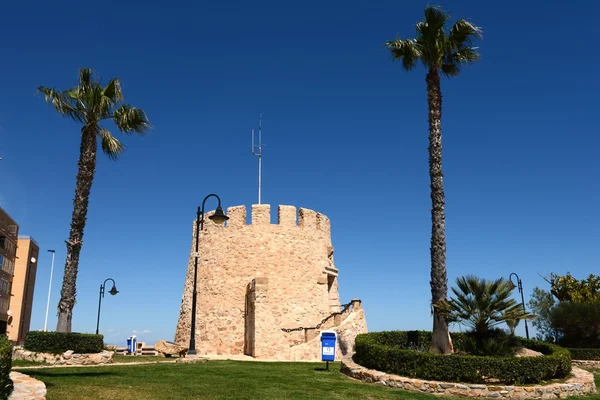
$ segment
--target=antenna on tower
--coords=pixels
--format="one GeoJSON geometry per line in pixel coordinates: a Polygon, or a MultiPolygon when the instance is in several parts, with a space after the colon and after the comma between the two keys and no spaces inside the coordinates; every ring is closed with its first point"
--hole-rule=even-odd
{"type": "Polygon", "coordinates": [[[252,128],[252,147],[251,145],[252,155],[259,157],[258,158],[258,204],[261,204],[262,177],[262,145],[263,147],[262,140],[262,114],[259,114],[258,140],[256,144],[255,137],[255,132],[252,128]]]}

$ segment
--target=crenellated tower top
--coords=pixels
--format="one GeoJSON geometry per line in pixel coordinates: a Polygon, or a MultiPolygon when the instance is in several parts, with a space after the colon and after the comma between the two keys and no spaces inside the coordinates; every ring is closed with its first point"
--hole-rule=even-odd
{"type": "MultiPolygon", "coordinates": [[[[261,227],[278,225],[284,227],[296,227],[299,229],[320,231],[330,236],[331,226],[329,218],[325,215],[306,208],[300,208],[297,210],[295,206],[283,205],[278,206],[277,220],[276,224],[271,222],[271,206],[267,204],[256,204],[251,206],[251,223],[247,224],[247,208],[243,205],[231,207],[227,208],[227,214],[229,218],[224,229],[233,229],[251,226],[261,227]]],[[[211,215],[214,211],[206,212],[207,216],[211,215]]],[[[205,224],[211,222],[207,217],[205,224]]],[[[216,225],[213,222],[209,225],[216,225]]]]}

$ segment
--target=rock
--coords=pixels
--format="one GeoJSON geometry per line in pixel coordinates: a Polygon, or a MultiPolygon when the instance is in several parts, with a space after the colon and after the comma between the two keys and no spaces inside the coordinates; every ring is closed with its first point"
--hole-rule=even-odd
{"type": "Polygon", "coordinates": [[[175,343],[162,340],[155,342],[154,349],[164,356],[170,356],[177,355],[184,358],[187,353],[188,348],[184,346],[179,345],[175,343]]]}
{"type": "Polygon", "coordinates": [[[539,352],[529,349],[521,347],[522,348],[517,349],[514,354],[515,357],[535,357],[542,356],[544,355],[540,352],[539,352]]]}

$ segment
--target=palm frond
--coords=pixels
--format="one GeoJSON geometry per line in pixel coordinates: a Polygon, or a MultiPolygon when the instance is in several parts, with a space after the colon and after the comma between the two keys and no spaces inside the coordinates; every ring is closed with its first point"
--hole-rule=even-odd
{"type": "Polygon", "coordinates": [[[89,68],[81,68],[79,72],[79,84],[80,90],[86,91],[88,89],[92,87],[94,82],[93,79],[93,71],[89,68]]]}
{"type": "Polygon", "coordinates": [[[50,88],[41,86],[37,88],[39,92],[44,94],[45,101],[53,106],[54,109],[61,115],[72,119],[78,122],[85,122],[85,115],[81,112],[77,108],[70,96],[65,92],[60,92],[50,88]]]}
{"type": "Polygon", "coordinates": [[[143,110],[130,106],[132,105],[124,104],[118,109],[114,111],[113,118],[116,125],[123,133],[134,133],[143,134],[150,128],[150,124],[143,110]]]}
{"type": "Polygon", "coordinates": [[[101,146],[104,153],[112,160],[116,160],[124,151],[124,146],[106,129],[102,129],[98,132],[101,139],[101,146]]]}
{"type": "Polygon", "coordinates": [[[444,11],[439,7],[435,6],[428,6],[425,10],[425,16],[424,20],[416,24],[417,40],[421,47],[423,55],[422,59],[424,64],[430,68],[440,68],[443,59],[446,53],[447,34],[444,29],[446,23],[450,18],[449,14],[444,11]]]}
{"type": "Polygon", "coordinates": [[[423,22],[424,24],[420,28],[419,32],[423,33],[426,35],[430,35],[436,38],[441,30],[443,32],[444,27],[446,23],[450,17],[449,13],[445,12],[441,7],[437,6],[427,6],[424,13],[425,17],[423,22]]]}
{"type": "Polygon", "coordinates": [[[477,51],[478,47],[463,47],[463,48],[453,53],[452,54],[452,59],[457,63],[461,64],[465,63],[467,64],[471,64],[479,60],[480,56],[479,52],[477,51]]]}
{"type": "Polygon", "coordinates": [[[111,100],[114,105],[123,101],[123,95],[121,87],[120,82],[117,78],[112,78],[103,90],[103,95],[111,100]]]}
{"type": "Polygon", "coordinates": [[[461,70],[459,66],[455,64],[448,64],[444,63],[441,67],[441,70],[444,75],[450,77],[457,76],[460,74],[461,70]]]}
{"type": "Polygon", "coordinates": [[[409,71],[415,66],[417,62],[421,57],[421,52],[418,44],[415,39],[410,39],[404,40],[398,39],[394,41],[387,41],[386,46],[390,51],[394,59],[402,61],[402,65],[405,70],[409,71]]]}
{"type": "Polygon", "coordinates": [[[463,19],[459,19],[452,27],[448,36],[451,43],[454,49],[460,50],[464,47],[471,47],[473,38],[482,38],[482,30],[478,27],[471,23],[463,19]]]}

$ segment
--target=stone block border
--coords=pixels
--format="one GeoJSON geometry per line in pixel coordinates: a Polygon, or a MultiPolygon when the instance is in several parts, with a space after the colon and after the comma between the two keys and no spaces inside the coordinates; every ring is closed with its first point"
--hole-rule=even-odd
{"type": "Polygon", "coordinates": [[[38,353],[19,348],[14,348],[12,356],[13,360],[20,360],[36,362],[44,362],[51,365],[97,365],[113,363],[115,353],[112,351],[103,351],[99,353],[79,354],[70,350],[58,355],[47,353],[38,353]]]}
{"type": "Polygon", "coordinates": [[[366,382],[417,392],[458,397],[502,398],[519,399],[552,399],[573,396],[581,396],[596,393],[596,389],[593,374],[573,366],[572,375],[565,383],[555,383],[543,386],[510,386],[496,385],[451,383],[408,378],[382,372],[376,370],[368,369],[357,364],[352,360],[352,354],[343,358],[341,371],[351,377],[366,382]]]}
{"type": "Polygon", "coordinates": [[[575,366],[582,368],[589,368],[600,369],[600,360],[572,360],[572,364],[575,366]]]}
{"type": "Polygon", "coordinates": [[[14,390],[8,398],[8,400],[46,400],[46,387],[44,383],[25,374],[13,371],[9,373],[14,385],[14,390]]]}

